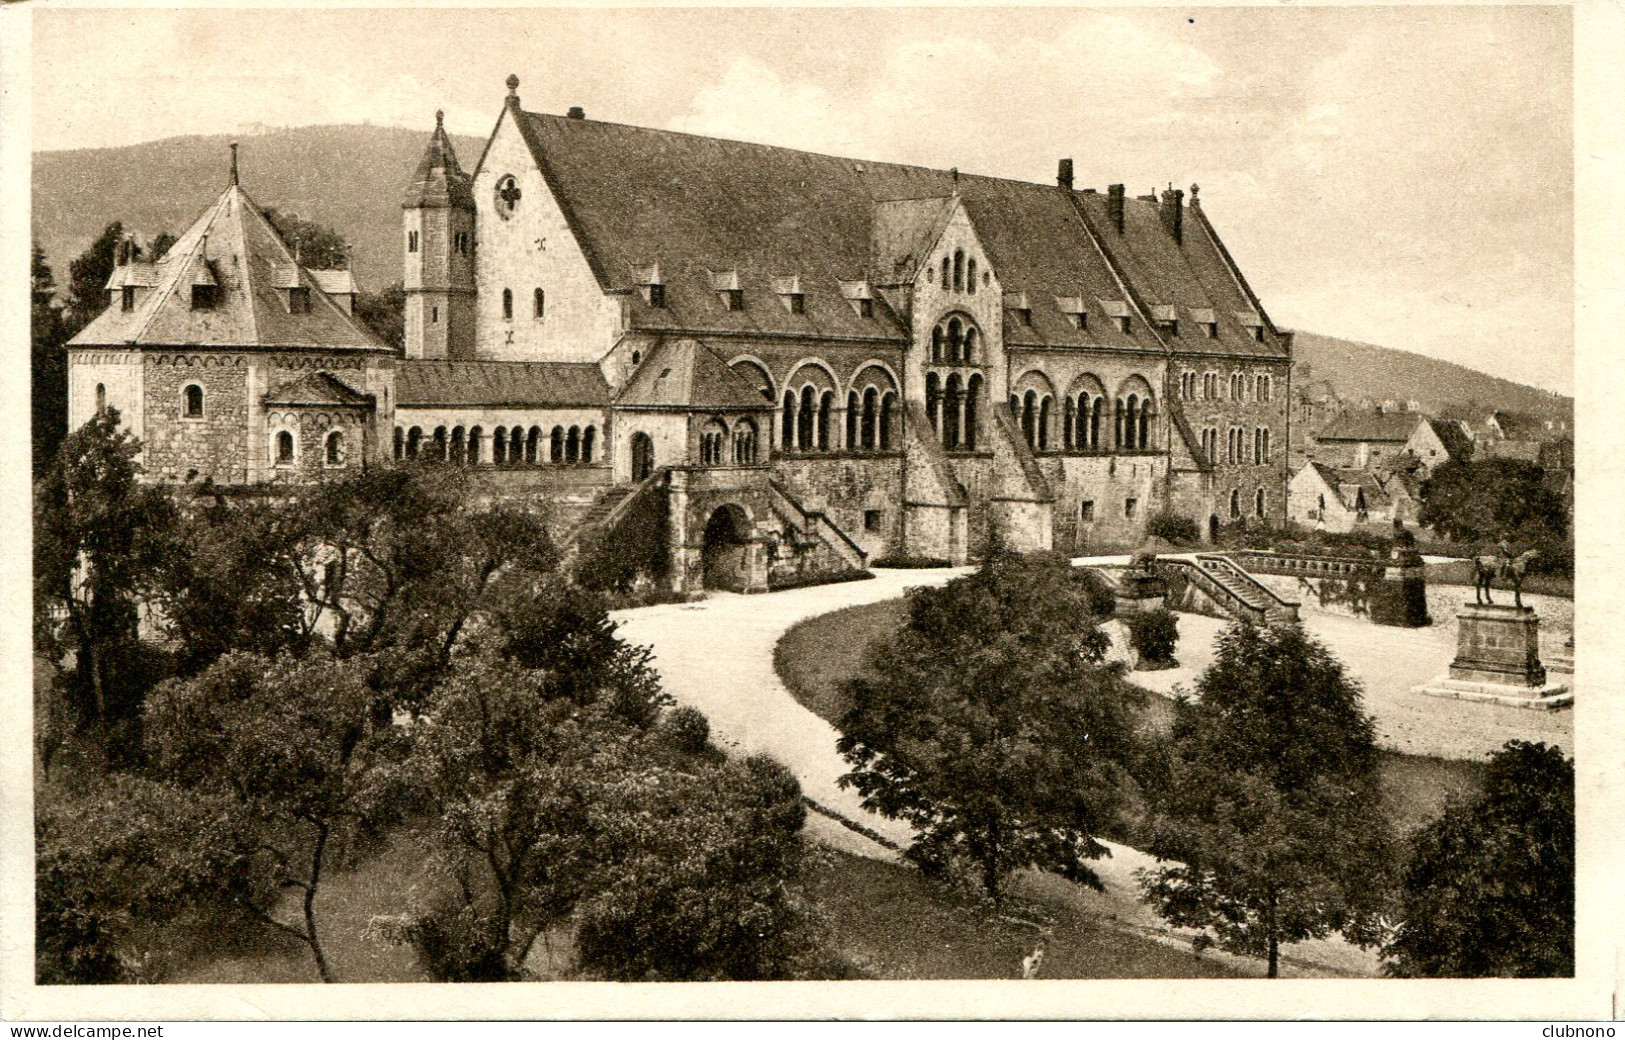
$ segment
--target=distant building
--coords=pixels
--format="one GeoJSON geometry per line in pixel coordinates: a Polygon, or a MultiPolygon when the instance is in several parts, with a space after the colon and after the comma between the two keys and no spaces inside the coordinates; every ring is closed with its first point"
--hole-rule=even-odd
{"type": "Polygon", "coordinates": [[[1413,459],[1420,464],[1423,478],[1446,461],[1471,457],[1473,442],[1463,424],[1452,420],[1435,419],[1413,412],[1383,412],[1339,416],[1314,433],[1309,454],[1311,459],[1334,467],[1354,469],[1371,467],[1388,471],[1406,468],[1406,459],[1413,459]]]}
{"type": "Polygon", "coordinates": [[[1300,468],[1289,480],[1288,515],[1290,520],[1308,528],[1336,533],[1346,533],[1358,527],[1369,525],[1391,525],[1394,518],[1394,502],[1379,476],[1370,468],[1340,468],[1311,460],[1300,468]]]}

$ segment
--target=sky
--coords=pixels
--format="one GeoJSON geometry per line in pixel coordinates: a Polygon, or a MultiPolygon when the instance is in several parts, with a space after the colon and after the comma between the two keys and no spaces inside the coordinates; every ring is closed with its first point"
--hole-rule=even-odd
{"type": "Polygon", "coordinates": [[[1414,351],[1568,394],[1574,391],[1573,42],[1567,7],[1499,7],[778,9],[396,10],[34,10],[33,149],[115,146],[185,134],[248,133],[263,127],[356,123],[429,129],[439,108],[452,132],[486,136],[499,113],[508,73],[518,74],[525,108],[556,113],[581,104],[592,118],[1051,183],[1059,157],[1073,157],[1080,187],[1125,182],[1131,194],[1199,183],[1203,205],[1276,324],[1414,351]]]}

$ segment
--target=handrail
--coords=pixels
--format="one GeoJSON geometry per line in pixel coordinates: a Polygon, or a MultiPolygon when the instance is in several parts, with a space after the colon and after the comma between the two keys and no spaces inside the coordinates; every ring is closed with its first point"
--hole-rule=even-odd
{"type": "Polygon", "coordinates": [[[1287,600],[1272,589],[1260,582],[1234,561],[1225,556],[1217,554],[1198,554],[1196,558],[1200,561],[1205,560],[1216,562],[1229,569],[1231,573],[1258,590],[1284,610],[1289,609],[1294,612],[1300,607],[1300,602],[1287,600]]]}
{"type": "Polygon", "coordinates": [[[1191,580],[1222,605],[1229,605],[1231,613],[1261,624],[1268,622],[1266,611],[1242,598],[1239,593],[1220,582],[1193,560],[1178,558],[1159,558],[1158,563],[1178,567],[1191,580]]]}
{"type": "MultiPolygon", "coordinates": [[[[595,525],[590,525],[584,521],[573,528],[564,541],[564,549],[578,548],[583,537],[588,533],[589,527],[595,526],[602,531],[611,530],[622,519],[632,506],[650,488],[656,486],[664,480],[669,473],[670,467],[659,467],[641,482],[636,485],[595,525]]],[[[613,491],[613,487],[607,490],[613,491]]]]}
{"type": "Polygon", "coordinates": [[[769,477],[768,482],[770,489],[781,499],[805,519],[831,532],[847,546],[856,559],[857,566],[861,569],[866,567],[868,553],[857,544],[846,532],[829,520],[825,512],[808,510],[775,478],[769,477]]]}

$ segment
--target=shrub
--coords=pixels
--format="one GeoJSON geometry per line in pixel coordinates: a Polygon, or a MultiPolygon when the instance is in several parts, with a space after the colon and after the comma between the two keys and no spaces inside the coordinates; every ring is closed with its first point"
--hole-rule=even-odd
{"type": "Polygon", "coordinates": [[[690,706],[679,706],[668,712],[662,722],[663,733],[669,743],[679,751],[689,754],[699,754],[705,750],[709,741],[709,724],[705,715],[697,709],[690,706]]]}
{"type": "Polygon", "coordinates": [[[1130,636],[1131,645],[1143,663],[1155,665],[1172,664],[1178,639],[1178,628],[1176,615],[1164,607],[1157,610],[1129,615],[1126,621],[1130,636]]]}
{"type": "Polygon", "coordinates": [[[869,562],[872,567],[922,569],[952,567],[951,562],[946,559],[937,557],[912,555],[892,555],[877,558],[869,562]]]}
{"type": "Polygon", "coordinates": [[[1194,519],[1166,512],[1159,512],[1148,519],[1146,526],[1147,537],[1160,537],[1177,544],[1194,544],[1200,541],[1200,531],[1194,519]]]}
{"type": "Polygon", "coordinates": [[[1083,587],[1088,610],[1094,616],[1104,618],[1113,614],[1116,609],[1116,597],[1111,587],[1099,573],[1088,567],[1074,568],[1075,580],[1083,587]]]}

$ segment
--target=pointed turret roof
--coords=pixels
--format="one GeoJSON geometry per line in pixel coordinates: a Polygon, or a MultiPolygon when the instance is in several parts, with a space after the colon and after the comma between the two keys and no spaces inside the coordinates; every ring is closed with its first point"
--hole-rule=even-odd
{"type": "MultiPolygon", "coordinates": [[[[132,310],[110,305],[70,342],[70,346],[108,345],[234,347],[275,347],[394,352],[329,295],[322,280],[300,264],[258,207],[236,181],[235,168],[232,182],[217,200],[136,283],[142,287],[132,310]],[[194,287],[212,287],[212,306],[194,307],[194,287]],[[290,289],[307,290],[309,310],[290,306],[290,289]]],[[[108,287],[126,284],[117,267],[108,287]]]]}
{"type": "Polygon", "coordinates": [[[471,179],[460,167],[451,141],[443,126],[443,111],[436,111],[436,127],[412,181],[403,199],[403,208],[435,207],[442,208],[451,207],[474,210],[471,179]]]}

